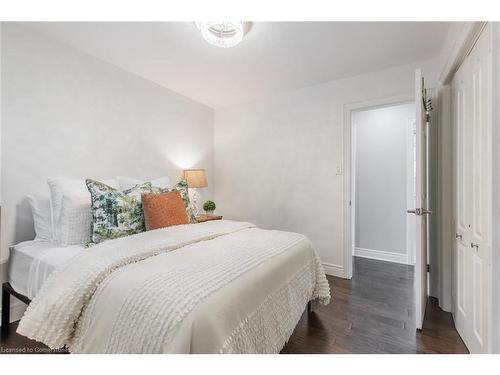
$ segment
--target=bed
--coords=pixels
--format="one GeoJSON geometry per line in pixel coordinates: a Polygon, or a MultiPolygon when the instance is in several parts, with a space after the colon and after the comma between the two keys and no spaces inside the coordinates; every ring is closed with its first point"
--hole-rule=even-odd
{"type": "Polygon", "coordinates": [[[18,333],[56,348],[65,346],[73,353],[278,353],[288,340],[307,305],[312,309],[330,302],[330,290],[320,259],[306,237],[296,233],[260,229],[249,223],[222,220],[163,228],[107,241],[87,248],[76,246],[62,250],[48,243],[31,241],[11,249],[10,280],[13,291],[32,300],[18,327],[18,333]]]}
{"type": "Polygon", "coordinates": [[[33,240],[22,242],[10,248],[9,261],[8,279],[11,286],[16,292],[25,296],[29,299],[33,299],[40,289],[44,282],[54,270],[63,266],[74,257],[84,251],[85,246],[81,245],[76,245],[64,247],[58,245],[54,242],[46,240],[33,240]]]}

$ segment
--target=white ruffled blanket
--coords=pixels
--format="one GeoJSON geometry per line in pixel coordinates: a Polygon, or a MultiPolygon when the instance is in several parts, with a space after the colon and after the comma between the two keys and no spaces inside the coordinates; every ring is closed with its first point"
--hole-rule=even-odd
{"type": "Polygon", "coordinates": [[[50,276],[28,308],[18,327],[19,333],[55,348],[67,345],[71,352],[104,353],[212,353],[216,352],[261,353],[278,353],[291,335],[309,299],[326,305],[330,300],[329,286],[319,259],[306,237],[299,234],[279,231],[262,230],[249,223],[222,220],[193,225],[176,226],[109,241],[96,245],[50,276]]]}

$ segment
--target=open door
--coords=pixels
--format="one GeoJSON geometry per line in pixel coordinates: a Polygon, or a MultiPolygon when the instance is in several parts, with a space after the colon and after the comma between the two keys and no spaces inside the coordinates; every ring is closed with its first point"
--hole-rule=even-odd
{"type": "Polygon", "coordinates": [[[415,75],[415,93],[416,115],[416,188],[416,208],[407,211],[414,214],[416,218],[416,237],[415,291],[416,313],[416,329],[422,329],[427,300],[427,266],[428,230],[427,217],[431,212],[428,208],[428,138],[427,107],[427,100],[425,96],[425,91],[423,78],[420,69],[417,69],[415,75]]]}

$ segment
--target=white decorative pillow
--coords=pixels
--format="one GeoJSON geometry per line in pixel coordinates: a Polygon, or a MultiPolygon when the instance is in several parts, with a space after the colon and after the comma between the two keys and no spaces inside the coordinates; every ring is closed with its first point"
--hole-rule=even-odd
{"type": "Polygon", "coordinates": [[[57,243],[61,246],[66,246],[78,244],[85,244],[90,243],[92,216],[92,212],[90,202],[86,199],[77,199],[66,196],[63,196],[60,220],[58,224],[57,243]]]}
{"type": "Polygon", "coordinates": [[[125,177],[117,177],[118,184],[121,191],[129,190],[138,185],[141,185],[147,182],[151,182],[152,187],[165,188],[170,188],[171,186],[170,179],[167,177],[161,177],[156,179],[145,181],[133,178],[125,177]]]}
{"type": "MultiPolygon", "coordinates": [[[[81,179],[61,178],[48,178],[47,181],[51,194],[51,201],[52,221],[54,225],[53,232],[53,236],[57,239],[59,236],[59,227],[62,223],[60,220],[63,196],[66,196],[78,200],[87,200],[90,206],[90,194],[88,191],[85,180],[81,179]]],[[[118,188],[118,184],[116,180],[105,180],[104,183],[113,187],[118,188]]]]}
{"type": "Polygon", "coordinates": [[[36,233],[36,239],[53,240],[52,223],[50,199],[49,197],[40,196],[36,195],[28,195],[27,198],[31,208],[33,217],[35,233],[36,233]]]}

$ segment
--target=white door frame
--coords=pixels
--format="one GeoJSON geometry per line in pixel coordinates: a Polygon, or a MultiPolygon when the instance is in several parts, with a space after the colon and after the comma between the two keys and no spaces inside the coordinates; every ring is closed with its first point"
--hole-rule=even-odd
{"type": "Polygon", "coordinates": [[[344,104],[343,109],[343,164],[344,168],[343,195],[344,240],[343,245],[344,249],[343,254],[344,277],[348,279],[352,279],[352,264],[354,248],[354,216],[353,209],[354,198],[352,195],[353,177],[352,172],[353,168],[352,163],[352,139],[351,135],[352,131],[352,112],[357,110],[381,107],[402,104],[414,101],[414,92],[408,92],[389,97],[378,98],[364,101],[344,104]]]}

